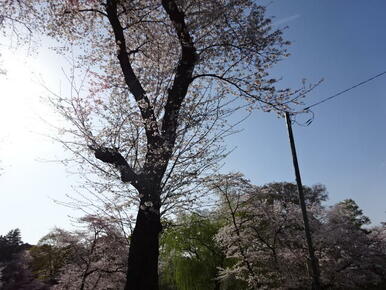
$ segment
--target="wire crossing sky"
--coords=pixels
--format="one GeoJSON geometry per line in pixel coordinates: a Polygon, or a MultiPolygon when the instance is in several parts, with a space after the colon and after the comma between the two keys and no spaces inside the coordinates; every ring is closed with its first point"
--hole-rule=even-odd
{"type": "Polygon", "coordinates": [[[386,74],[386,71],[383,72],[378,74],[366,80],[352,86],[333,95],[306,107],[302,110],[307,110],[311,108],[319,105],[330,100],[350,91],[369,82],[386,74]]]}

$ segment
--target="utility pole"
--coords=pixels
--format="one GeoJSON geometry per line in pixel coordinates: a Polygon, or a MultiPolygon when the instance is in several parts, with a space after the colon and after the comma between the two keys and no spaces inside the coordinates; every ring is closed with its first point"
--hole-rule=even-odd
{"type": "Polygon", "coordinates": [[[292,130],[292,126],[289,112],[285,112],[286,121],[291,149],[296,179],[298,189],[299,201],[302,213],[305,233],[311,267],[313,280],[312,285],[312,290],[321,290],[320,282],[320,278],[319,267],[317,259],[315,255],[309,224],[303,189],[298,163],[297,156],[293,134],[292,130]]]}

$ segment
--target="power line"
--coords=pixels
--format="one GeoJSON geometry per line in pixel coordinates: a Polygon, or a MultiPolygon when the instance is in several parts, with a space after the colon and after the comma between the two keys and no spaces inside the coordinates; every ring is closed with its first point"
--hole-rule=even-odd
{"type": "Polygon", "coordinates": [[[343,94],[351,90],[367,83],[385,74],[386,74],[386,71],[383,72],[378,74],[370,78],[352,86],[333,95],[322,100],[304,108],[303,111],[305,111],[313,107],[321,104],[325,102],[343,94]]]}

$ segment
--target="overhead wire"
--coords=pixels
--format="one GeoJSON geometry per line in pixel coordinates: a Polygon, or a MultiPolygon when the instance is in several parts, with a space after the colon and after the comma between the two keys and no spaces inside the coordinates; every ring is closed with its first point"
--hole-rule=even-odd
{"type": "Polygon", "coordinates": [[[303,111],[306,111],[313,107],[314,107],[332,99],[341,95],[353,89],[363,85],[385,74],[386,74],[386,71],[384,71],[368,79],[354,85],[331,96],[321,100],[315,103],[304,108],[303,111]]]}
{"type": "Polygon", "coordinates": [[[275,110],[284,114],[288,111],[292,117],[293,116],[292,122],[296,123],[301,126],[308,126],[313,122],[315,115],[310,109],[311,108],[319,105],[343,94],[354,89],[367,83],[386,74],[386,71],[384,71],[380,73],[371,77],[352,86],[348,88],[338,92],[313,104],[309,105],[298,111],[292,112],[289,111],[279,107],[279,104],[275,104],[270,102],[259,99],[257,101],[267,105],[274,109],[275,110]],[[309,113],[311,114],[311,118],[309,118],[306,122],[302,122],[302,123],[296,120],[296,116],[300,114],[304,114],[305,113],[309,113]]]}
{"type": "Polygon", "coordinates": [[[369,82],[386,74],[386,70],[380,73],[371,77],[352,86],[348,88],[338,92],[315,103],[306,107],[305,107],[301,110],[296,112],[292,112],[289,114],[293,116],[292,121],[298,125],[305,127],[305,126],[309,126],[313,121],[315,117],[314,113],[310,108],[317,106],[321,104],[339,96],[347,92],[352,90],[369,82]],[[304,122],[299,122],[296,118],[299,114],[303,114],[305,113],[309,113],[311,114],[311,118],[304,122]]]}

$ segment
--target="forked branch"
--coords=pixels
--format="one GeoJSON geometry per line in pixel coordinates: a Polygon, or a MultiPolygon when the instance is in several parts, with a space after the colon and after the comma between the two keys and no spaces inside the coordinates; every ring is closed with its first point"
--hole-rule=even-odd
{"type": "Polygon", "coordinates": [[[138,176],[130,166],[127,162],[125,158],[121,155],[117,149],[102,147],[97,147],[89,144],[89,148],[93,151],[96,158],[106,163],[114,165],[120,172],[121,176],[121,180],[126,183],[131,183],[136,189],[138,182],[138,176]]]}

